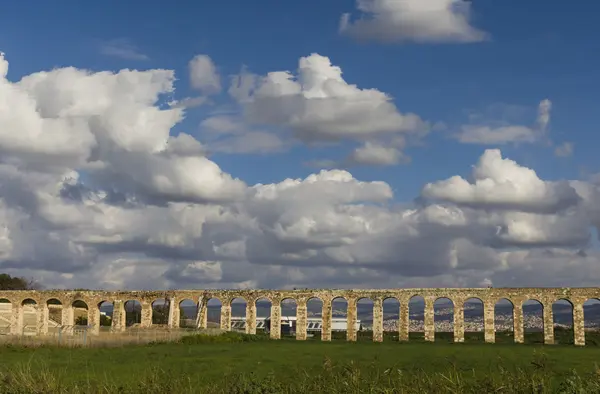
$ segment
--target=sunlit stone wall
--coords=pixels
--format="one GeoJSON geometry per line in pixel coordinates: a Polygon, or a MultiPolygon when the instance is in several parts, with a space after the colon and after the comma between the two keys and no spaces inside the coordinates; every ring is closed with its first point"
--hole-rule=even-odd
{"type": "Polygon", "coordinates": [[[126,315],[124,304],[128,301],[137,301],[141,306],[140,328],[152,328],[153,302],[161,300],[168,308],[167,328],[176,329],[180,325],[180,303],[184,300],[192,300],[199,310],[195,324],[196,328],[207,328],[207,308],[209,299],[217,299],[222,303],[220,325],[223,330],[231,330],[231,304],[234,299],[246,300],[246,333],[256,334],[256,300],[265,299],[271,302],[271,338],[280,339],[281,301],[285,299],[295,300],[297,307],[296,339],[301,340],[307,339],[307,302],[311,299],[319,299],[323,303],[321,340],[331,341],[332,300],[340,298],[347,300],[347,340],[355,341],[357,337],[355,325],[357,317],[357,302],[362,299],[373,300],[373,340],[377,342],[383,341],[383,302],[387,299],[396,299],[400,304],[398,331],[400,341],[407,341],[409,337],[409,320],[408,303],[412,297],[421,296],[425,300],[424,321],[424,334],[427,341],[435,341],[434,304],[437,299],[449,298],[454,306],[454,342],[464,342],[464,302],[471,298],[482,300],[484,308],[484,323],[485,341],[491,343],[495,341],[494,308],[498,300],[505,299],[513,303],[514,340],[518,343],[524,342],[523,315],[523,303],[529,300],[539,301],[543,307],[544,339],[546,344],[554,343],[554,330],[552,308],[554,302],[561,300],[570,302],[573,308],[574,341],[576,345],[585,345],[583,306],[588,299],[600,299],[600,288],[424,288],[420,289],[338,290],[329,289],[299,290],[181,290],[159,291],[68,291],[58,290],[36,291],[0,291],[0,300],[5,306],[10,302],[10,335],[23,335],[25,311],[36,316],[35,335],[47,335],[50,321],[49,309],[61,305],[61,325],[65,335],[73,334],[76,315],[86,314],[88,331],[94,336],[100,333],[100,305],[107,302],[114,304],[110,332],[118,333],[126,330],[126,315]]]}

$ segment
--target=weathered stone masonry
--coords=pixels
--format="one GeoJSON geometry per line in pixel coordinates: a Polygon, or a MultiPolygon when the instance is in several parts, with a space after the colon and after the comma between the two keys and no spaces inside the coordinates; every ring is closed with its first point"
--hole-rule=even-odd
{"type": "Polygon", "coordinates": [[[471,298],[480,299],[484,306],[484,320],[485,342],[495,342],[494,313],[495,304],[503,298],[513,303],[514,341],[521,344],[524,339],[522,304],[528,300],[537,300],[543,305],[544,339],[546,344],[552,344],[554,340],[552,304],[559,300],[569,301],[573,307],[573,325],[576,345],[585,345],[583,305],[588,299],[600,299],[600,288],[466,288],[462,289],[446,288],[423,288],[417,289],[341,290],[200,290],[142,291],[64,291],[58,290],[36,291],[0,291],[0,300],[7,300],[12,304],[11,334],[20,335],[23,331],[23,305],[34,305],[38,316],[36,331],[38,335],[48,334],[48,300],[58,300],[62,305],[62,325],[67,328],[64,333],[68,335],[73,333],[74,319],[74,303],[86,303],[91,335],[99,335],[100,312],[99,307],[103,302],[113,303],[112,332],[121,332],[125,330],[125,314],[124,303],[131,300],[140,302],[142,310],[140,327],[147,328],[152,326],[152,303],[157,300],[169,300],[168,328],[179,328],[180,304],[183,300],[192,300],[198,307],[197,328],[207,328],[207,304],[209,300],[215,298],[222,302],[220,328],[231,331],[231,302],[238,297],[246,301],[246,333],[256,334],[256,300],[266,299],[271,302],[271,327],[270,336],[276,340],[280,336],[281,302],[286,299],[294,299],[297,305],[297,321],[296,338],[301,341],[307,339],[307,302],[314,297],[323,302],[322,317],[323,321],[321,338],[325,341],[331,341],[332,300],[343,297],[347,302],[347,339],[355,342],[357,335],[354,324],[357,317],[357,301],[366,298],[373,300],[373,341],[383,341],[383,303],[386,299],[393,298],[399,301],[399,340],[408,341],[409,325],[408,303],[413,296],[421,296],[425,300],[424,323],[424,333],[426,341],[435,341],[434,306],[436,299],[449,298],[454,304],[454,342],[464,342],[464,302],[471,298]]]}

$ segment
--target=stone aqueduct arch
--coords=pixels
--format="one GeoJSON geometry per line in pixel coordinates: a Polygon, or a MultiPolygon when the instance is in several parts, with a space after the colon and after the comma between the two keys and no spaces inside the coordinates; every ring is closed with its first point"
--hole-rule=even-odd
{"type": "MultiPolygon", "coordinates": [[[[48,332],[48,300],[55,299],[63,304],[62,324],[68,327],[74,325],[73,304],[82,300],[88,307],[88,323],[92,335],[99,335],[100,303],[107,302],[113,303],[112,332],[125,331],[125,314],[124,303],[128,300],[138,301],[142,306],[140,327],[150,327],[152,323],[152,303],[158,299],[169,299],[168,327],[178,329],[180,318],[180,301],[191,300],[198,306],[196,327],[204,329],[207,325],[207,302],[214,297],[222,302],[220,328],[231,331],[231,302],[238,297],[246,300],[246,333],[256,334],[256,300],[265,298],[271,302],[271,322],[279,322],[281,318],[281,300],[294,299],[297,304],[297,319],[296,338],[304,341],[307,337],[307,301],[313,297],[322,300],[322,340],[331,341],[332,300],[342,297],[347,301],[347,340],[356,341],[357,335],[354,323],[357,317],[357,300],[369,297],[373,302],[373,340],[380,343],[383,339],[383,301],[389,298],[396,298],[400,303],[399,339],[407,342],[409,335],[409,314],[408,301],[415,296],[422,296],[425,301],[424,326],[425,341],[435,341],[434,316],[434,302],[440,298],[448,298],[454,303],[454,342],[464,342],[464,302],[470,298],[477,298],[483,301],[485,341],[490,343],[495,342],[495,304],[503,298],[513,303],[514,342],[524,343],[523,316],[523,303],[528,300],[537,300],[543,305],[544,339],[545,344],[554,344],[554,332],[552,306],[558,300],[568,300],[573,306],[574,341],[576,345],[585,345],[583,304],[590,299],[600,299],[600,288],[422,288],[418,289],[401,289],[345,290],[341,289],[299,290],[180,290],[158,291],[80,291],[58,290],[36,291],[0,291],[0,299],[11,301],[12,309],[11,334],[20,335],[23,327],[23,303],[27,300],[33,300],[37,309],[37,334],[43,335],[48,332]]],[[[280,339],[280,324],[273,324],[269,335],[274,339],[280,339]]]]}

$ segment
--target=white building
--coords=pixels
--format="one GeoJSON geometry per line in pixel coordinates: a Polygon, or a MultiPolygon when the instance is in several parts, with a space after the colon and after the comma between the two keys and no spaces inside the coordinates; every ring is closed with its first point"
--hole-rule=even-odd
{"type": "MultiPolygon", "coordinates": [[[[281,321],[282,333],[292,332],[296,332],[296,316],[282,316],[281,321]]],[[[308,317],[307,320],[307,332],[322,332],[322,318],[308,317]]],[[[331,318],[331,327],[332,331],[347,331],[347,318],[331,318]]],[[[232,317],[231,322],[231,326],[232,330],[241,331],[245,331],[246,325],[246,317],[232,317]]],[[[270,318],[258,317],[256,319],[256,326],[257,330],[267,330],[270,323],[270,318]]],[[[362,328],[360,320],[355,321],[355,330],[360,331],[362,328]]]]}

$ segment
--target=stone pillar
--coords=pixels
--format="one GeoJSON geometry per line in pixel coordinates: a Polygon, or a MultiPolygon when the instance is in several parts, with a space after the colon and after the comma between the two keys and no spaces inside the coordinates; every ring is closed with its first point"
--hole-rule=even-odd
{"type": "Polygon", "coordinates": [[[124,302],[121,300],[115,300],[113,303],[113,310],[111,326],[111,332],[122,332],[126,330],[126,314],[124,306],[124,302]]]}
{"type": "Polygon", "coordinates": [[[281,339],[281,300],[273,300],[271,305],[270,328],[270,339],[281,339]]]}
{"type": "Polygon", "coordinates": [[[398,339],[400,342],[401,332],[401,318],[402,308],[400,300],[397,298],[394,299],[398,300],[398,308],[397,313],[398,311],[398,317],[396,321],[396,331],[398,335],[398,339]]]}
{"type": "Polygon", "coordinates": [[[427,296],[425,298],[424,321],[424,333],[425,341],[434,342],[435,340],[435,334],[434,311],[434,307],[435,297],[427,296]]]}
{"type": "Polygon", "coordinates": [[[544,344],[549,345],[554,344],[554,327],[553,318],[552,303],[550,302],[546,303],[546,302],[542,304],[543,306],[544,342],[544,344]]]}
{"type": "Polygon", "coordinates": [[[574,340],[574,344],[577,346],[585,346],[585,338],[584,315],[584,306],[583,302],[573,302],[573,318],[574,340]]]}
{"type": "Polygon", "coordinates": [[[49,310],[48,305],[45,303],[40,305],[40,309],[38,313],[38,325],[37,329],[38,335],[47,335],[49,330],[48,331],[49,323],[49,310]]]}
{"type": "Polygon", "coordinates": [[[485,300],[483,304],[484,310],[484,335],[486,343],[495,343],[495,305],[494,301],[485,300]]]}
{"type": "Polygon", "coordinates": [[[383,342],[383,334],[384,336],[383,327],[383,299],[379,298],[373,299],[373,342],[383,342]]]}
{"type": "MultiPolygon", "coordinates": [[[[122,301],[120,305],[120,331],[126,331],[127,325],[127,317],[125,305],[126,305],[126,301],[122,301]]],[[[135,305],[134,303],[134,307],[135,309],[135,305]]]]}
{"type": "Polygon", "coordinates": [[[347,341],[356,341],[357,339],[356,325],[357,315],[357,299],[348,299],[347,302],[347,341]]]}
{"type": "Polygon", "coordinates": [[[98,336],[100,332],[100,321],[101,317],[99,305],[97,304],[88,305],[88,325],[90,328],[88,332],[92,335],[98,336]]]}
{"type": "Polygon", "coordinates": [[[221,311],[220,328],[223,330],[227,331],[231,331],[231,300],[226,300],[226,302],[223,302],[221,307],[221,311]]]}
{"type": "Polygon", "coordinates": [[[400,311],[399,317],[400,315],[399,330],[399,341],[408,341],[409,339],[410,320],[409,299],[405,300],[400,300],[400,311]]]}
{"type": "Polygon", "coordinates": [[[207,327],[208,319],[207,300],[200,298],[197,305],[197,320],[196,324],[197,328],[204,329],[208,328],[207,327]]]}
{"type": "Polygon", "coordinates": [[[513,302],[513,316],[514,338],[514,343],[524,343],[524,336],[523,313],[523,300],[520,300],[513,302]]]}
{"type": "Polygon", "coordinates": [[[141,304],[141,312],[140,327],[143,328],[148,328],[152,326],[153,322],[152,323],[153,317],[153,309],[152,304],[150,304],[146,302],[142,303],[141,304]]]}
{"type": "Polygon", "coordinates": [[[256,300],[252,299],[247,301],[246,308],[246,334],[256,334],[256,300]]]}
{"type": "Polygon", "coordinates": [[[307,336],[307,300],[297,300],[296,317],[296,340],[306,340],[307,336]]]}
{"type": "Polygon", "coordinates": [[[324,299],[322,307],[322,317],[321,340],[324,341],[331,341],[332,337],[332,326],[331,328],[332,320],[332,300],[324,299]]]}
{"type": "Polygon", "coordinates": [[[175,296],[169,298],[168,325],[169,329],[176,329],[180,327],[180,323],[181,315],[180,305],[175,296]]]}
{"type": "Polygon", "coordinates": [[[63,334],[68,335],[73,335],[74,317],[74,307],[70,304],[66,304],[68,305],[63,305],[62,310],[62,315],[61,317],[63,329],[63,334]]]}
{"type": "Polygon", "coordinates": [[[460,299],[458,300],[452,300],[454,307],[453,323],[454,335],[454,342],[459,343],[464,343],[464,300],[460,299]]]}
{"type": "Polygon", "coordinates": [[[12,303],[11,330],[11,335],[23,335],[23,304],[18,304],[12,303]]]}

